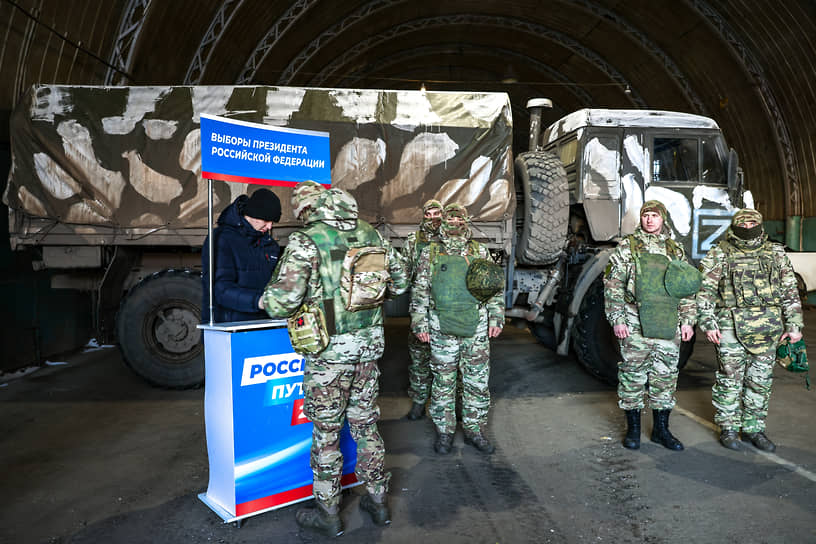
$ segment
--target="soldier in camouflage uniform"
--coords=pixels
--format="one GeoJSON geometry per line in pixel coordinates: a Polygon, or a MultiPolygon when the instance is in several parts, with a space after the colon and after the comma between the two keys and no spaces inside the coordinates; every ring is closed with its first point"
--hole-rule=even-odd
{"type": "Polygon", "coordinates": [[[724,238],[710,250],[699,266],[703,274],[703,286],[697,297],[699,326],[716,346],[718,365],[711,398],[715,409],[715,421],[721,428],[720,441],[725,448],[740,450],[739,433],[761,451],[775,451],[775,446],[764,433],[772,382],[776,345],[787,337],[794,343],[802,339],[803,313],[792,266],[781,245],[769,241],[763,229],[761,213],[752,209],[741,209],[733,216],[731,225],[724,238]]]}
{"type": "Polygon", "coordinates": [[[502,292],[497,293],[485,303],[480,303],[466,288],[465,275],[469,259],[478,257],[491,259],[487,249],[471,238],[466,209],[458,204],[449,204],[444,209],[439,242],[431,244],[420,253],[411,299],[411,330],[421,342],[430,343],[433,378],[429,413],[438,433],[434,446],[436,453],[445,454],[450,452],[456,427],[455,405],[457,373],[461,373],[463,382],[462,403],[462,422],[466,444],[472,445],[484,453],[493,453],[494,447],[484,435],[490,401],[488,386],[490,349],[489,338],[496,338],[502,331],[504,319],[502,292]]]}
{"type": "MultiPolygon", "coordinates": [[[[429,395],[432,378],[430,367],[430,345],[419,341],[413,333],[409,333],[408,348],[410,358],[408,395],[412,400],[412,406],[406,417],[411,420],[418,420],[424,416],[425,408],[429,395]]],[[[423,218],[418,231],[409,234],[401,253],[406,266],[407,272],[413,283],[421,251],[432,242],[438,242],[443,208],[442,203],[433,199],[427,201],[423,206],[423,218]]]]}
{"type": "Polygon", "coordinates": [[[311,463],[314,475],[313,491],[317,507],[298,511],[295,518],[301,526],[316,529],[329,536],[342,535],[343,527],[339,512],[343,460],[339,447],[339,434],[346,418],[357,445],[357,461],[355,473],[368,492],[360,501],[360,507],[370,513],[375,523],[383,526],[391,521],[386,499],[390,474],[384,470],[384,445],[377,427],[380,411],[377,404],[379,371],[378,362],[383,353],[384,339],[382,307],[352,312],[346,311],[335,286],[339,281],[339,271],[345,250],[338,265],[334,256],[342,245],[386,247],[386,268],[390,276],[388,292],[392,297],[407,290],[408,280],[399,254],[376,230],[358,217],[357,203],[351,195],[338,189],[324,190],[312,182],[303,182],[295,188],[292,198],[293,210],[305,224],[305,228],[290,235],[288,245],[262,297],[263,306],[271,317],[291,317],[303,304],[320,307],[324,312],[330,337],[329,345],[319,354],[305,356],[303,387],[304,395],[304,414],[314,424],[311,463]]]}
{"type": "MultiPolygon", "coordinates": [[[[615,335],[619,340],[622,359],[618,368],[618,405],[626,413],[627,431],[622,445],[630,450],[640,448],[641,411],[645,406],[644,398],[647,394],[653,413],[654,422],[651,440],[673,450],[683,450],[683,444],[669,432],[668,419],[675,402],[680,342],[690,340],[694,333],[695,309],[694,297],[690,296],[665,305],[664,315],[650,316],[646,320],[661,320],[668,333],[659,338],[647,329],[649,336],[644,336],[639,308],[644,301],[638,299],[638,266],[636,260],[648,254],[686,260],[685,253],[682,246],[671,240],[666,222],[667,214],[665,206],[659,201],[651,200],[644,203],[640,211],[641,221],[634,234],[623,239],[612,254],[604,276],[605,294],[605,313],[615,335]]],[[[641,298],[646,297],[641,290],[641,298]]]]}

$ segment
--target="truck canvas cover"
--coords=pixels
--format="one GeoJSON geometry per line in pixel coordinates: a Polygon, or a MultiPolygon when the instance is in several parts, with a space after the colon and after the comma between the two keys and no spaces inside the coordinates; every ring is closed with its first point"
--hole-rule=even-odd
{"type": "MultiPolygon", "coordinates": [[[[166,233],[207,227],[207,182],[201,179],[199,115],[205,113],[268,125],[328,132],[331,138],[332,185],[348,190],[358,199],[361,217],[375,224],[415,225],[421,220],[421,203],[431,198],[464,204],[476,222],[507,222],[515,210],[511,152],[512,126],[509,98],[505,93],[399,91],[248,86],[101,87],[41,85],[32,87],[16,106],[10,121],[12,166],[3,200],[11,209],[10,228],[13,243],[36,243],[28,239],[36,234],[40,244],[45,231],[101,235],[153,243],[163,243],[157,238],[141,239],[159,229],[166,233]]],[[[237,196],[251,189],[245,184],[214,181],[215,215],[237,196]]],[[[290,209],[291,188],[276,187],[284,208],[280,226],[297,226],[290,209]]],[[[63,238],[58,243],[82,243],[63,238]]]]}

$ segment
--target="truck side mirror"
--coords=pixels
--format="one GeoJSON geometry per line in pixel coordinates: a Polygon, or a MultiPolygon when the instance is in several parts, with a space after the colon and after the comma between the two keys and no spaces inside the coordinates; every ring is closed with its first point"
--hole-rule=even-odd
{"type": "Polygon", "coordinates": [[[739,166],[739,161],[737,152],[731,147],[728,158],[727,171],[727,184],[729,196],[732,204],[736,207],[741,206],[741,194],[743,187],[743,174],[739,166]]]}

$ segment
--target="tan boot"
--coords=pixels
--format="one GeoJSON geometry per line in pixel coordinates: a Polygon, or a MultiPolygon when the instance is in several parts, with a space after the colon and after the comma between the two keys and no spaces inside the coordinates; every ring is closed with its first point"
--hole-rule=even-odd
{"type": "Polygon", "coordinates": [[[296,521],[302,527],[315,530],[328,537],[334,537],[341,536],[344,532],[342,521],[339,516],[339,507],[330,508],[315,499],[315,506],[311,508],[302,508],[296,512],[296,521]]]}
{"type": "Polygon", "coordinates": [[[391,523],[391,517],[385,496],[378,499],[370,494],[365,494],[360,501],[360,508],[370,514],[374,523],[377,525],[387,525],[391,523]]]}

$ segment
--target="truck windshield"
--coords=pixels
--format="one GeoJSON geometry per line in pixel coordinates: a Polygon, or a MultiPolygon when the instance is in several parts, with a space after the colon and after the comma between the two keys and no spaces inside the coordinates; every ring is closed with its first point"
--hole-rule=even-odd
{"type": "Polygon", "coordinates": [[[655,137],[653,151],[653,181],[660,182],[686,182],[712,184],[726,184],[725,169],[720,151],[721,141],[715,137],[655,137]]]}
{"type": "Polygon", "coordinates": [[[653,181],[698,181],[699,175],[698,140],[694,138],[664,138],[654,137],[653,169],[653,181]]]}

